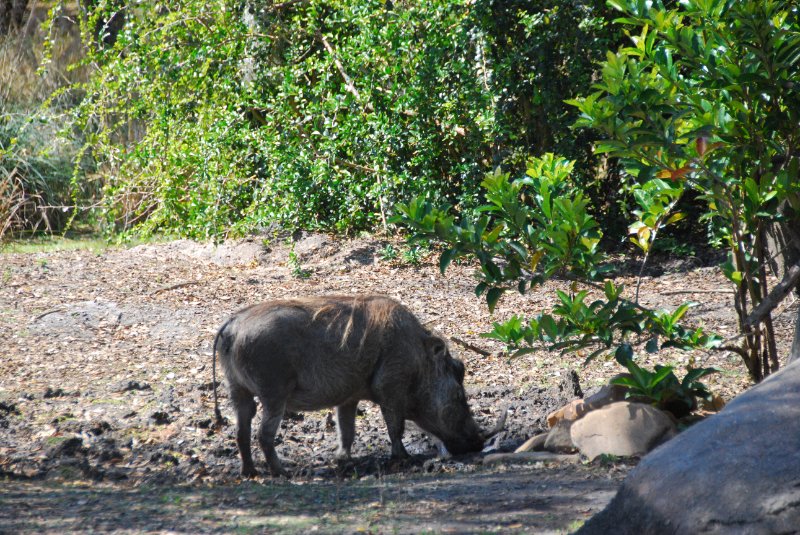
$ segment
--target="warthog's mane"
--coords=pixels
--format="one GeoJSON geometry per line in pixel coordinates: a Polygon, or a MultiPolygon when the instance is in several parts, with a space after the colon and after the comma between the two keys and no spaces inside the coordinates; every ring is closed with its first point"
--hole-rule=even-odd
{"type": "Polygon", "coordinates": [[[312,298],[303,301],[306,310],[312,314],[311,321],[316,322],[320,321],[327,325],[327,330],[341,333],[339,344],[342,349],[351,344],[351,337],[360,335],[357,347],[362,350],[369,337],[377,337],[378,341],[388,331],[415,325],[424,330],[414,316],[401,304],[391,298],[376,295],[366,296],[328,296],[324,298],[312,298]],[[362,326],[357,325],[357,318],[362,318],[366,323],[362,326]]]}

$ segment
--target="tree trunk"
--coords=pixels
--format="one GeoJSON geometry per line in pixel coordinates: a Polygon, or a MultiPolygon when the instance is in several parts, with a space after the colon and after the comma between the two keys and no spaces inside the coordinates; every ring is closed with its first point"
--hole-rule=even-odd
{"type": "Polygon", "coordinates": [[[794,337],[793,343],[787,361],[787,363],[791,362],[795,360],[800,360],[800,307],[796,314],[794,337]]]}
{"type": "MultiPolygon", "coordinates": [[[[778,210],[787,219],[782,222],[775,224],[769,233],[769,250],[773,259],[771,267],[775,274],[780,277],[784,275],[788,268],[800,262],[800,216],[790,208],[787,201],[778,210]]],[[[800,358],[800,309],[798,309],[795,325],[793,343],[787,359],[787,363],[800,358]]],[[[800,282],[794,289],[796,295],[800,297],[800,282]]]]}

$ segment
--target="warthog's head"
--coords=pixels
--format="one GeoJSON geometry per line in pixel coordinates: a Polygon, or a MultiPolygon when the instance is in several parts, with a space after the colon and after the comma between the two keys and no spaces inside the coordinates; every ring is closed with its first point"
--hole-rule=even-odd
{"type": "Polygon", "coordinates": [[[466,397],[463,383],[465,374],[464,364],[451,356],[445,342],[437,336],[431,336],[425,343],[433,364],[431,377],[423,378],[419,386],[420,405],[412,421],[441,440],[449,452],[456,455],[481,451],[486,441],[502,429],[505,422],[505,410],[497,426],[492,431],[484,432],[473,419],[466,397]]]}

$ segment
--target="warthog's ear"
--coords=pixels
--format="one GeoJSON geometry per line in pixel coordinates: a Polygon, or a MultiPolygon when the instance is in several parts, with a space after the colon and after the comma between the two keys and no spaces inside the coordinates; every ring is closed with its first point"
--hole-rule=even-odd
{"type": "Polygon", "coordinates": [[[442,338],[432,335],[427,338],[425,342],[427,351],[431,354],[436,358],[444,358],[448,355],[448,351],[446,342],[442,338]]]}

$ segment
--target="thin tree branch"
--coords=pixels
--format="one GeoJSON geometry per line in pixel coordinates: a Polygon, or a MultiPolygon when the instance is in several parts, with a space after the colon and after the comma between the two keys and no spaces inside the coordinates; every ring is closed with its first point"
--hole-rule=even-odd
{"type": "Polygon", "coordinates": [[[317,36],[321,41],[326,49],[333,59],[336,66],[344,80],[346,89],[358,99],[361,100],[361,95],[353,83],[352,80],[345,70],[334,50],[325,37],[320,31],[317,36]]]}
{"type": "Polygon", "coordinates": [[[745,327],[750,328],[760,323],[797,285],[800,280],[800,261],[787,269],[782,280],[777,284],[769,294],[746,319],[744,323],[745,327]]]}
{"type": "Polygon", "coordinates": [[[488,351],[470,343],[462,340],[456,337],[450,337],[450,340],[459,345],[483,356],[490,356],[491,352],[488,351]]]}

